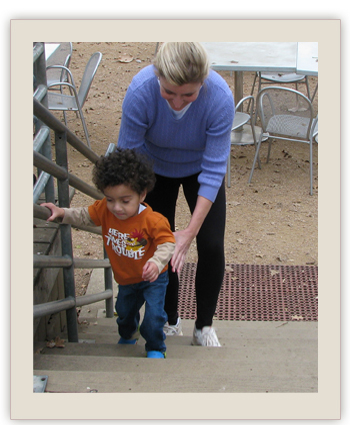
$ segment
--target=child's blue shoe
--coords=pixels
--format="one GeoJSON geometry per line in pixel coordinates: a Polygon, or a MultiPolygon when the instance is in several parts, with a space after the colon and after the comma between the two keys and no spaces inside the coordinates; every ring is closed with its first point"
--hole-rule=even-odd
{"type": "Polygon", "coordinates": [[[140,330],[139,332],[140,326],[138,326],[138,327],[134,333],[132,335],[131,339],[128,339],[128,340],[122,337],[121,336],[117,344],[124,344],[133,345],[137,344],[137,342],[140,336],[140,330]]]}
{"type": "Polygon", "coordinates": [[[137,339],[128,339],[130,340],[125,339],[122,337],[121,337],[118,342],[118,344],[122,344],[135,345],[137,343],[137,339]]]}
{"type": "Polygon", "coordinates": [[[166,358],[166,353],[163,353],[159,351],[148,351],[147,354],[147,358],[166,358]]]}

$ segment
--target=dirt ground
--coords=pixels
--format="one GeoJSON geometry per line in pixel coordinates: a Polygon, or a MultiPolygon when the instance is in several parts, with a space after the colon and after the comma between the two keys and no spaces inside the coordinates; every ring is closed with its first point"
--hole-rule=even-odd
{"type": "MultiPolygon", "coordinates": [[[[266,165],[267,144],[263,144],[261,151],[262,170],[256,169],[251,184],[247,184],[254,154],[253,145],[239,146],[231,146],[231,187],[226,189],[227,199],[227,218],[225,242],[226,263],[255,264],[318,265],[318,145],[314,144],[313,156],[314,172],[314,196],[309,196],[309,157],[308,144],[274,141],[272,148],[270,161],[266,165]]],[[[78,87],[86,64],[93,52],[99,51],[104,55],[92,85],[83,111],[89,131],[92,149],[99,155],[104,155],[109,143],[117,143],[122,111],[122,102],[126,91],[134,75],[142,68],[150,64],[154,56],[156,43],[146,42],[106,42],[102,43],[74,42],[70,68],[78,87]]],[[[103,258],[102,240],[100,236],[73,229],[73,244],[74,256],[82,258],[103,258]]],[[[90,183],[93,165],[74,149],[69,147],[69,171],[90,183]]],[[[183,229],[190,219],[187,207],[182,196],[179,197],[176,228],[183,229]]],[[[91,270],[82,269],[76,271],[77,295],[83,295],[88,285],[91,270]]],[[[68,114],[68,127],[77,134],[81,140],[86,141],[80,119],[73,112],[68,114]]],[[[86,206],[94,201],[76,190],[71,206],[86,206]]],[[[246,72],[244,76],[244,96],[249,95],[252,87],[254,73],[246,72]]],[[[226,71],[220,73],[234,92],[234,75],[226,71]]],[[[187,262],[196,262],[196,248],[194,242],[187,256],[187,262]]],[[[316,78],[310,77],[311,92],[316,86],[316,78]]],[[[314,105],[316,113],[318,99],[316,94],[314,105]]],[[[304,85],[298,88],[305,93],[304,85]]]]}

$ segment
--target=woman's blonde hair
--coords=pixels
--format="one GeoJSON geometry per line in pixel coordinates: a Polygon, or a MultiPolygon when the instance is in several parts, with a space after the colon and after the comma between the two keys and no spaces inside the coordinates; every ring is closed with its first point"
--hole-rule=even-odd
{"type": "Polygon", "coordinates": [[[154,64],[158,77],[163,77],[171,84],[178,86],[190,83],[204,82],[209,73],[209,61],[208,56],[203,46],[197,42],[165,42],[161,46],[155,59],[154,64]]]}

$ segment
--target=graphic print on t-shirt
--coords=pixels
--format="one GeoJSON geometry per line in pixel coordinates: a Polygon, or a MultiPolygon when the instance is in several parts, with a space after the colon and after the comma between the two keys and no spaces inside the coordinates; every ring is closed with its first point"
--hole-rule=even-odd
{"type": "Polygon", "coordinates": [[[147,244],[147,240],[144,237],[144,233],[140,232],[135,229],[133,233],[132,232],[126,242],[127,246],[126,249],[136,251],[140,249],[147,244]]]}
{"type": "Polygon", "coordinates": [[[143,257],[145,251],[144,248],[147,244],[147,240],[144,238],[144,234],[136,229],[131,233],[121,233],[116,229],[110,228],[107,235],[104,236],[107,238],[106,245],[111,247],[116,254],[120,256],[125,256],[129,258],[133,258],[137,260],[143,257]]]}

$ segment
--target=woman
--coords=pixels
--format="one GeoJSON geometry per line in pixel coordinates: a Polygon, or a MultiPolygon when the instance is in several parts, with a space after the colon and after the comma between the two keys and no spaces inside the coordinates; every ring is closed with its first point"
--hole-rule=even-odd
{"type": "Polygon", "coordinates": [[[197,241],[198,261],[195,284],[197,308],[197,316],[194,329],[192,345],[220,346],[212,322],[225,271],[224,238],[226,209],[225,186],[224,180],[230,147],[230,133],[234,116],[234,103],[232,93],[223,78],[209,68],[208,56],[201,44],[194,42],[167,42],[162,45],[153,64],[142,69],[133,79],[127,91],[123,104],[123,111],[118,143],[119,148],[135,148],[152,160],[157,180],[155,187],[145,200],[153,209],[167,216],[176,239],[176,246],[169,270],[169,282],[165,303],[165,310],[168,316],[168,322],[163,331],[168,335],[182,335],[181,320],[178,315],[178,292],[179,288],[178,273],[184,264],[187,252],[195,237],[197,241]],[[190,222],[185,229],[175,232],[175,212],[178,193],[181,184],[191,213],[190,222]]]}

